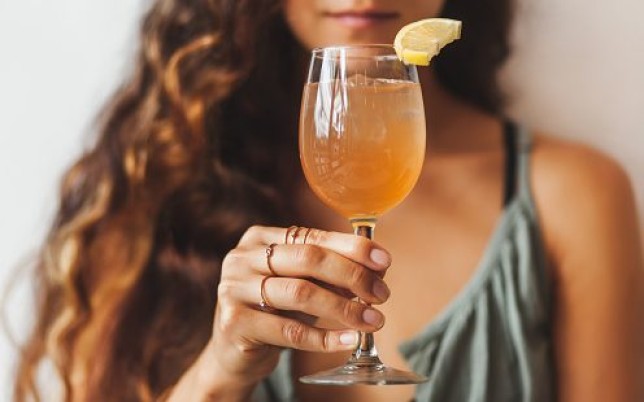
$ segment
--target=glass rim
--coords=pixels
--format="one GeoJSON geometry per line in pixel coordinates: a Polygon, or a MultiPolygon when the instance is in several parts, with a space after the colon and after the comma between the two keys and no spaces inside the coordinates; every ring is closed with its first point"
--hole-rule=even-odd
{"type": "Polygon", "coordinates": [[[395,55],[395,50],[393,44],[356,44],[354,45],[335,45],[320,47],[312,48],[311,53],[315,55],[329,50],[339,50],[362,49],[367,49],[371,48],[376,49],[385,49],[392,50],[395,55]]]}

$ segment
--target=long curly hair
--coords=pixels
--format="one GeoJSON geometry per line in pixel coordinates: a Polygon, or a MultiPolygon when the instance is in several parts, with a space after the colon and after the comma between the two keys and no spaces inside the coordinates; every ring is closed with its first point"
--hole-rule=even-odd
{"type": "MultiPolygon", "coordinates": [[[[156,0],[144,18],[135,71],[103,113],[95,144],[68,170],[62,182],[59,210],[36,265],[37,319],[33,332],[23,347],[15,384],[15,402],[41,400],[37,379],[42,363],[52,363],[61,380],[64,401],[153,401],[180,378],[210,338],[221,260],[252,223],[283,225],[296,220],[288,195],[301,178],[297,158],[296,129],[303,77],[305,52],[290,32],[283,18],[280,0],[156,0]]],[[[453,94],[488,112],[499,113],[503,100],[496,81],[497,70],[509,54],[508,34],[511,17],[511,0],[448,0],[442,15],[463,20],[466,31],[460,45],[445,50],[434,66],[439,82],[453,94]]]]}

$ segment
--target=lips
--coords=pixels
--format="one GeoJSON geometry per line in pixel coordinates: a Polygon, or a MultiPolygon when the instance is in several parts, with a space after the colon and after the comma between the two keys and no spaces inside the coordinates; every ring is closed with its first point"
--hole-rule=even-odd
{"type": "Polygon", "coordinates": [[[394,12],[372,10],[352,11],[328,12],[324,13],[324,16],[348,27],[357,28],[361,28],[368,27],[397,19],[400,13],[394,12]]]}

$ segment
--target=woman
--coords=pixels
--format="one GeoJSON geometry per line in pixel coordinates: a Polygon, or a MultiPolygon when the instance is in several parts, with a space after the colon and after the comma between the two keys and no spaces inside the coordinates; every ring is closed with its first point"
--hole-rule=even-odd
{"type": "Polygon", "coordinates": [[[404,401],[415,397],[417,401],[641,401],[640,317],[643,293],[641,252],[632,193],[626,176],[615,162],[588,148],[527,132],[502,119],[496,73],[508,54],[509,0],[346,1],[158,0],[145,18],[137,71],[106,112],[99,142],[70,169],[63,182],[60,209],[39,263],[40,304],[37,325],[25,348],[17,379],[16,402],[37,395],[36,374],[41,361],[51,359],[63,381],[66,401],[235,401],[262,400],[404,401]],[[306,187],[297,161],[296,124],[308,50],[325,44],[390,43],[399,28],[410,21],[441,15],[463,20],[464,38],[438,56],[431,69],[421,70],[428,125],[428,157],[417,187],[405,203],[382,219],[376,243],[348,234],[344,220],[321,205],[306,187]],[[419,386],[329,388],[300,385],[294,378],[342,363],[356,342],[356,330],[376,331],[383,361],[427,374],[431,381],[419,386]],[[350,299],[354,294],[374,304],[370,309],[350,299]],[[311,229],[286,229],[294,222],[311,229]],[[321,328],[331,319],[337,329],[321,328]],[[267,301],[275,310],[258,307],[267,301]]]}

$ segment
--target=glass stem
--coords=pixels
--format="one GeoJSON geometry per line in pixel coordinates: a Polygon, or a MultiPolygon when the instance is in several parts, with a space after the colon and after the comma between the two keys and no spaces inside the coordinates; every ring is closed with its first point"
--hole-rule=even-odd
{"type": "MultiPolygon", "coordinates": [[[[354,352],[348,364],[353,364],[358,366],[365,365],[372,366],[377,365],[382,366],[382,364],[378,357],[378,353],[376,347],[373,333],[360,332],[359,341],[358,345],[354,352]]],[[[355,235],[362,236],[373,240],[376,218],[370,219],[357,219],[351,221],[355,235]]],[[[366,305],[371,305],[369,304],[359,299],[360,302],[366,305]]]]}

